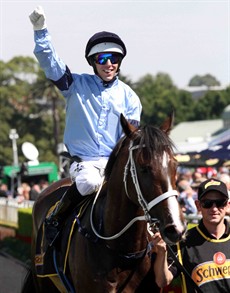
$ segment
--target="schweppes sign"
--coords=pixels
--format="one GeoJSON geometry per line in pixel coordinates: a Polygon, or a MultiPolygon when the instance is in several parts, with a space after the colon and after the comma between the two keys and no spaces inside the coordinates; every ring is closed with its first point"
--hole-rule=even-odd
{"type": "Polygon", "coordinates": [[[228,258],[226,261],[226,258],[224,254],[220,252],[219,252],[214,255],[213,260],[214,261],[211,261],[200,264],[193,269],[192,274],[192,278],[196,283],[199,286],[206,283],[211,281],[218,280],[226,278],[230,278],[230,261],[228,258]]]}

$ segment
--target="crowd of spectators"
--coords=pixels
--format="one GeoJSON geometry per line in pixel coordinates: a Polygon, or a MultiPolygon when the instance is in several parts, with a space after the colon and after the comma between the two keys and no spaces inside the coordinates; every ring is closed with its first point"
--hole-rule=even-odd
{"type": "MultiPolygon", "coordinates": [[[[198,188],[201,183],[207,179],[212,178],[216,178],[220,180],[226,184],[230,197],[230,169],[226,167],[221,167],[216,169],[208,167],[210,168],[197,168],[191,172],[191,169],[185,168],[178,168],[177,181],[177,187],[179,194],[178,200],[185,215],[198,215],[197,209],[195,203],[196,198],[197,200],[197,194],[198,188]]],[[[230,216],[230,210],[229,213],[230,216]]]]}
{"type": "MultiPolygon", "coordinates": [[[[217,169],[211,168],[200,168],[192,169],[179,167],[177,175],[177,187],[179,194],[178,200],[184,213],[187,215],[197,215],[197,209],[195,203],[196,198],[197,200],[197,193],[198,187],[200,183],[211,177],[216,178],[224,182],[226,185],[230,196],[230,168],[225,167],[221,167],[217,169]]],[[[42,178],[39,182],[35,183],[30,183],[23,182],[17,187],[16,194],[13,196],[5,183],[0,184],[0,197],[15,197],[19,203],[25,200],[30,200],[35,201],[38,197],[42,190],[43,190],[49,185],[47,181],[42,178]]],[[[230,216],[230,210],[229,213],[230,216]]]]}
{"type": "Polygon", "coordinates": [[[48,181],[41,179],[38,183],[30,182],[32,183],[22,182],[12,194],[11,190],[8,188],[7,184],[3,183],[0,184],[0,197],[3,197],[11,199],[14,198],[19,203],[20,203],[26,200],[35,201],[43,190],[49,185],[48,181]]]}
{"type": "Polygon", "coordinates": [[[0,186],[0,197],[7,197],[11,195],[10,190],[9,192],[7,184],[3,183],[1,183],[0,186]]]}

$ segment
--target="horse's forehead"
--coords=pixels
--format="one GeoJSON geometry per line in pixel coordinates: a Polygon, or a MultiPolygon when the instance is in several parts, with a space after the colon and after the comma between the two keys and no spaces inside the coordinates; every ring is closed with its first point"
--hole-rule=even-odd
{"type": "Polygon", "coordinates": [[[169,160],[169,154],[168,153],[164,151],[163,153],[162,162],[162,166],[163,168],[167,168],[169,160]]]}
{"type": "Polygon", "coordinates": [[[162,168],[168,168],[170,159],[170,155],[165,151],[162,153],[162,157],[157,156],[156,155],[155,160],[158,160],[158,163],[160,163],[162,168]]]}

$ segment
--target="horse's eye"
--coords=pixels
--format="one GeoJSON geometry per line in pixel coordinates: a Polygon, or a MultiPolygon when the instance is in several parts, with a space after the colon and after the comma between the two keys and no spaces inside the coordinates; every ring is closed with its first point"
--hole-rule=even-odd
{"type": "Polygon", "coordinates": [[[148,173],[150,171],[150,167],[148,166],[141,166],[140,168],[140,172],[144,174],[148,173]]]}

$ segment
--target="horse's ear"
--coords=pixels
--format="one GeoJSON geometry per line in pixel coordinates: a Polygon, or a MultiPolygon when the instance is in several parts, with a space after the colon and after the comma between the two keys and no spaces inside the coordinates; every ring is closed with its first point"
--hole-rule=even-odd
{"type": "Polygon", "coordinates": [[[122,113],[120,115],[120,120],[123,130],[127,137],[131,137],[130,136],[134,131],[136,131],[137,128],[131,124],[127,121],[122,113]]]}
{"type": "Polygon", "coordinates": [[[174,112],[173,110],[169,116],[168,116],[164,122],[160,127],[160,129],[168,135],[170,134],[170,132],[172,129],[174,122],[174,112]]]}

